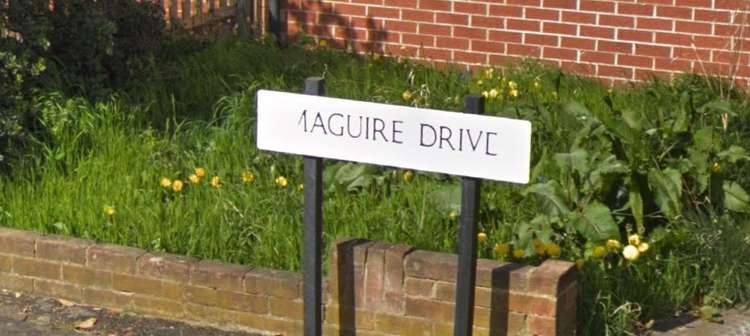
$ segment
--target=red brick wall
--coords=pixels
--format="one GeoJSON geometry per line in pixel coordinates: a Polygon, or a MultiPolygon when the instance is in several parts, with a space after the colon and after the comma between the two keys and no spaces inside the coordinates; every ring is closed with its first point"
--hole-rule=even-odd
{"type": "MultiPolygon", "coordinates": [[[[302,335],[302,276],[297,273],[261,268],[254,268],[169,254],[147,252],[139,249],[95,243],[90,241],[58,236],[43,236],[30,232],[0,228],[0,288],[71,300],[77,302],[155,316],[188,320],[216,326],[268,331],[284,335],[302,335]]],[[[342,330],[355,330],[357,335],[452,335],[453,307],[457,260],[455,255],[413,250],[409,246],[377,243],[360,240],[346,240],[335,244],[331,270],[325,290],[325,335],[337,335],[342,330]]],[[[571,262],[547,261],[537,268],[488,260],[478,260],[475,317],[475,335],[573,335],[575,328],[577,275],[571,262]]]]}
{"type": "Polygon", "coordinates": [[[287,30],[290,35],[303,32],[328,41],[335,46],[428,60],[472,65],[477,63],[499,65],[520,58],[538,58],[576,73],[619,81],[639,80],[653,76],[668,78],[679,72],[708,73],[734,77],[746,84],[750,76],[750,34],[745,27],[748,21],[747,0],[477,0],[465,1],[431,0],[288,0],[286,15],[288,19],[287,30]]]}

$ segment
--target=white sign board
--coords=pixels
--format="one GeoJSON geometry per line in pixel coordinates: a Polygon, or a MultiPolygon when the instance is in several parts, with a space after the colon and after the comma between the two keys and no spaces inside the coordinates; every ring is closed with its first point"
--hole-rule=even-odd
{"type": "Polygon", "coordinates": [[[262,90],[257,93],[257,145],[259,149],[310,156],[374,164],[518,183],[527,183],[529,178],[530,162],[531,125],[529,121],[451,112],[282,92],[262,90]]]}

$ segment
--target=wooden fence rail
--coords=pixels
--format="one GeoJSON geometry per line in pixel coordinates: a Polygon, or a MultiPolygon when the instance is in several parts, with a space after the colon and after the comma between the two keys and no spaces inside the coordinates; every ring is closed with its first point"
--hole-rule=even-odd
{"type": "Polygon", "coordinates": [[[239,32],[243,34],[251,32],[259,34],[265,31],[265,8],[264,1],[260,0],[152,0],[157,2],[163,9],[165,14],[165,18],[170,22],[178,23],[186,29],[190,30],[199,29],[204,26],[218,22],[230,20],[234,21],[237,25],[239,32]]]}

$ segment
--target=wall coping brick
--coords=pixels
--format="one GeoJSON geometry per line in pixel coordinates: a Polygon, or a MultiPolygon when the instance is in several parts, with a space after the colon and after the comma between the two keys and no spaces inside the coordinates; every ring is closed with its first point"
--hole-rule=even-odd
{"type": "MultiPolygon", "coordinates": [[[[166,318],[174,318],[231,329],[262,330],[284,335],[301,335],[303,317],[302,274],[260,267],[256,268],[172,254],[148,252],[138,249],[60,236],[47,236],[25,231],[0,228],[0,242],[9,243],[0,247],[0,288],[31,293],[166,318]]],[[[442,335],[452,331],[457,255],[417,250],[404,244],[396,245],[359,239],[338,239],[332,248],[331,269],[323,289],[326,296],[324,315],[326,332],[335,333],[340,330],[379,336],[398,334],[442,335]]],[[[545,335],[573,335],[575,331],[575,310],[577,287],[577,271],[572,263],[558,260],[547,260],[537,267],[480,259],[477,263],[477,279],[474,330],[479,334],[523,335],[530,332],[545,335]]]]}

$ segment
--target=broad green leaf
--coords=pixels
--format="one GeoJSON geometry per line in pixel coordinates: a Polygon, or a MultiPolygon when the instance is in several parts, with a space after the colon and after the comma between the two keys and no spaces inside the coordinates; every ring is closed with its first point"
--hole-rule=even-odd
{"type": "Polygon", "coordinates": [[[563,106],[563,110],[569,114],[579,119],[588,119],[593,118],[593,115],[588,108],[587,108],[582,104],[576,101],[572,101],[567,103],[563,106]]]}
{"type": "Polygon", "coordinates": [[[735,212],[750,213],[750,197],[746,191],[736,182],[725,182],[723,186],[725,194],[724,200],[726,208],[735,212]]]}
{"type": "Polygon", "coordinates": [[[688,91],[682,93],[680,100],[680,104],[679,108],[675,109],[676,114],[674,120],[672,127],[672,130],[677,133],[686,132],[689,127],[689,111],[693,111],[691,95],[688,91]]]}
{"type": "Polygon", "coordinates": [[[531,181],[536,181],[539,177],[543,175],[549,164],[551,164],[548,153],[547,148],[543,148],[543,152],[538,161],[534,166],[531,171],[530,177],[531,181]]]}
{"type": "Polygon", "coordinates": [[[687,149],[688,157],[689,160],[698,172],[708,172],[709,164],[709,155],[707,152],[698,150],[691,147],[687,149]]]}
{"type": "MultiPolygon", "coordinates": [[[[524,247],[529,246],[533,236],[533,232],[528,222],[523,222],[525,223],[520,224],[517,230],[517,235],[516,233],[517,238],[516,243],[519,246],[524,247]]],[[[537,218],[533,219],[537,221],[537,218]]],[[[544,215],[539,215],[542,216],[544,215]]]]}
{"type": "Polygon", "coordinates": [[[527,195],[529,193],[533,193],[541,196],[554,205],[555,209],[561,214],[566,214],[570,211],[569,206],[569,201],[566,196],[561,185],[556,180],[551,180],[544,183],[538,183],[530,186],[523,191],[523,195],[527,195]]]}
{"type": "Polygon", "coordinates": [[[596,167],[592,174],[600,174],[598,175],[621,173],[628,173],[629,171],[627,166],[621,161],[617,159],[615,155],[610,155],[605,159],[601,161],[596,161],[596,167]]]}
{"type": "Polygon", "coordinates": [[[649,183],[655,195],[655,200],[661,211],[670,219],[680,216],[682,210],[680,201],[682,188],[682,182],[680,172],[672,168],[668,168],[663,171],[653,169],[649,170],[648,177],[649,183]]]}
{"type": "Polygon", "coordinates": [[[641,130],[643,126],[643,116],[638,110],[632,109],[624,109],[622,112],[622,117],[629,127],[636,130],[641,130]]]}
{"type": "Polygon", "coordinates": [[[615,238],[619,236],[619,230],[612,216],[609,208],[605,205],[596,201],[586,206],[582,213],[577,213],[577,218],[573,222],[574,228],[588,240],[599,241],[603,241],[615,238]]]}
{"type": "Polygon", "coordinates": [[[596,168],[590,172],[588,180],[592,189],[597,193],[604,192],[612,187],[618,179],[614,174],[623,174],[629,172],[629,169],[613,155],[611,155],[604,160],[594,162],[593,164],[596,168]]]}
{"type": "Polygon", "coordinates": [[[704,127],[699,130],[694,134],[693,139],[693,147],[699,151],[706,152],[710,151],[714,144],[713,142],[714,134],[713,129],[709,127],[704,127]]]}
{"type": "Polygon", "coordinates": [[[644,221],[643,206],[643,201],[642,196],[640,192],[636,190],[630,190],[629,195],[629,205],[632,213],[634,217],[638,233],[642,235],[645,231],[644,221]]]}
{"type": "Polygon", "coordinates": [[[736,115],[732,109],[731,102],[727,100],[721,99],[717,99],[707,103],[699,108],[700,111],[704,113],[708,113],[713,111],[721,113],[726,113],[730,115],[736,115]]]}
{"type": "Polygon", "coordinates": [[[610,115],[606,114],[599,115],[599,119],[609,132],[615,136],[621,141],[625,143],[632,144],[637,140],[636,137],[637,131],[633,129],[626,123],[622,120],[618,118],[615,118],[610,115]]]}
{"type": "Polygon", "coordinates": [[[575,171],[582,173],[587,173],[589,169],[588,164],[588,155],[586,151],[578,149],[570,153],[560,153],[553,155],[558,165],[562,167],[571,167],[575,171]]]}
{"type": "Polygon", "coordinates": [[[547,242],[553,231],[551,225],[551,217],[544,215],[538,215],[532,219],[530,223],[530,226],[534,231],[538,237],[547,242]]]}
{"type": "Polygon", "coordinates": [[[373,184],[374,180],[374,175],[377,171],[377,168],[373,166],[360,164],[346,163],[338,168],[333,176],[334,182],[340,185],[345,186],[347,191],[351,192],[361,190],[362,188],[366,188],[373,184]]]}
{"type": "Polygon", "coordinates": [[[741,160],[750,160],[750,157],[747,152],[743,147],[732,145],[727,149],[723,151],[718,153],[719,158],[729,161],[731,163],[735,163],[741,160]]]}
{"type": "Polygon", "coordinates": [[[709,155],[707,152],[699,151],[693,148],[687,148],[688,157],[687,162],[680,162],[677,167],[682,173],[691,173],[698,183],[698,190],[701,194],[705,191],[708,186],[709,170],[709,155]],[[692,168],[693,172],[689,172],[692,168]]]}

